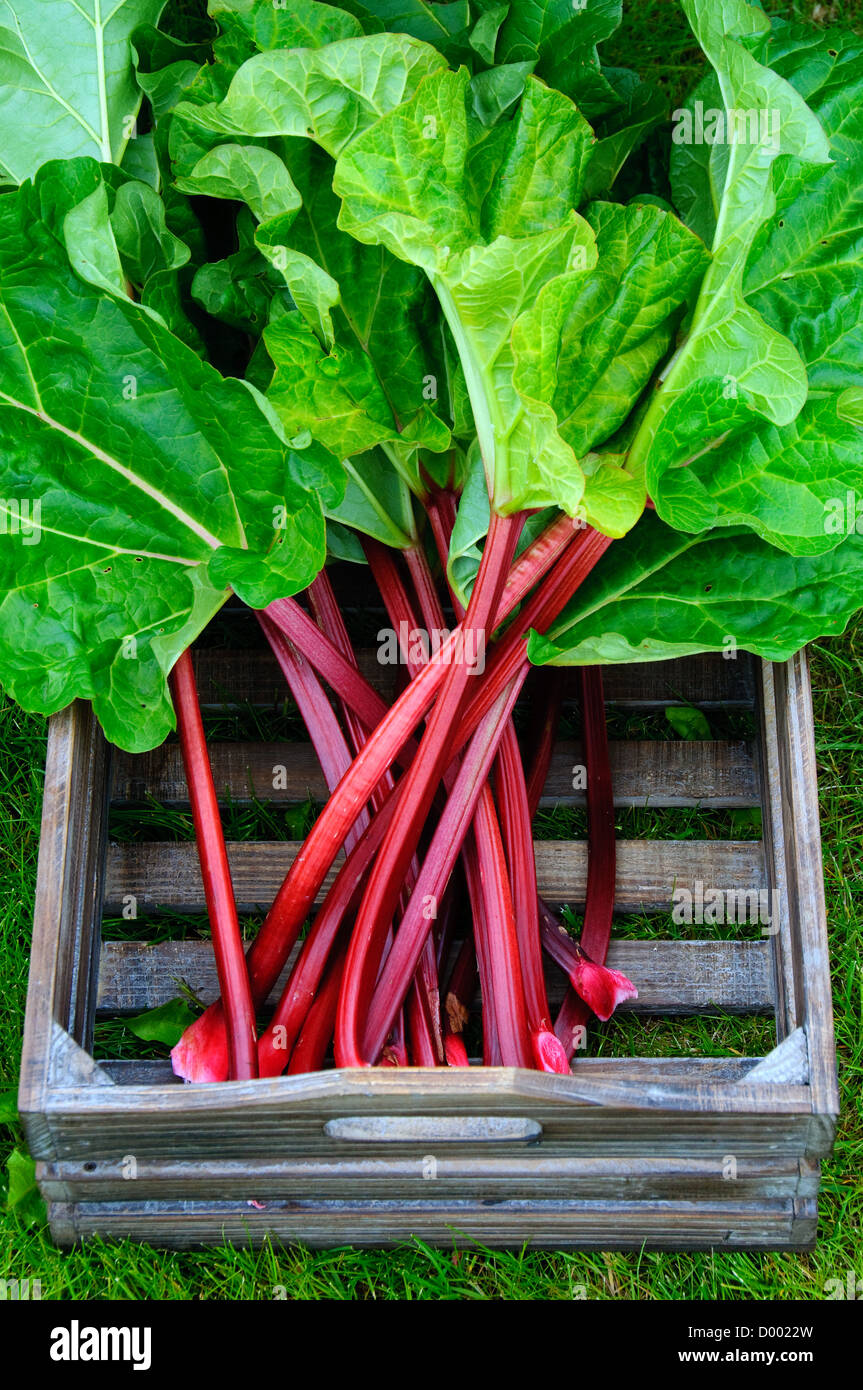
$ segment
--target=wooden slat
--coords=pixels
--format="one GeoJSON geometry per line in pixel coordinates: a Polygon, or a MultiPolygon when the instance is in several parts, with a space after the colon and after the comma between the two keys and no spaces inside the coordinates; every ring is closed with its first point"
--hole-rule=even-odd
{"type": "Polygon", "coordinates": [[[45,1158],[53,1151],[49,1127],[44,1118],[51,1075],[51,1046],[56,1026],[86,1048],[91,1045],[99,954],[99,905],[103,895],[103,874],[111,755],[89,704],[78,700],[50,720],[29,979],[18,1107],[24,1120],[32,1153],[45,1158]]]}
{"type": "MultiPolygon", "coordinates": [[[[650,1014],[690,1014],[720,1010],[750,1015],[773,1012],[772,979],[768,943],[729,941],[612,941],[608,964],[629,976],[639,989],[639,1000],[628,1001],[620,1007],[650,1014]]],[[[151,946],[139,941],[113,942],[103,942],[97,1007],[100,1016],[141,1012],[177,996],[179,980],[187,984],[205,1004],[217,997],[218,986],[212,948],[207,941],[164,942],[151,946]]],[[[548,973],[550,1003],[556,1008],[562,1000],[566,982],[561,972],[552,967],[548,973]]],[[[278,998],[292,963],[292,959],[270,997],[271,1005],[278,998]]]]}
{"type": "MultiPolygon", "coordinates": [[[[271,1201],[326,1199],[355,1200],[360,1190],[370,1199],[403,1199],[414,1203],[428,1196],[427,1182],[434,1182],[435,1199],[472,1197],[480,1201],[556,1199],[561,1200],[631,1200],[728,1199],[730,1186],[727,1156],[673,1158],[646,1156],[618,1159],[548,1155],[540,1144],[519,1153],[451,1157],[442,1146],[430,1156],[395,1154],[386,1159],[375,1158],[287,1160],[278,1155],[262,1155],[252,1173],[243,1161],[215,1160],[200,1163],[142,1159],[133,1169],[136,1201],[243,1200],[258,1192],[271,1201]]],[[[44,1196],[52,1201],[127,1201],[131,1177],[128,1160],[38,1165],[37,1176],[44,1196]]],[[[735,1200],[816,1197],[819,1174],[803,1161],[778,1156],[741,1159],[734,1164],[733,1192],[735,1200]]]]}
{"type": "MultiPolygon", "coordinates": [[[[755,1057],[709,1057],[697,1056],[644,1058],[632,1057],[591,1057],[578,1054],[574,1064],[577,1074],[592,1077],[634,1081],[651,1084],[657,1081],[674,1084],[685,1082],[699,1084],[708,1081],[740,1082],[762,1059],[755,1057]]],[[[99,1065],[115,1084],[122,1086],[183,1085],[183,1081],[173,1073],[170,1059],[124,1059],[100,1060],[99,1065]]],[[[472,1064],[478,1064],[478,1059],[472,1059],[472,1064]]]]}
{"type": "MultiPolygon", "coordinates": [[[[745,653],[736,660],[726,660],[716,653],[664,662],[629,665],[614,665],[604,668],[605,699],[610,704],[635,708],[652,708],[678,703],[695,703],[706,708],[721,706],[753,708],[756,695],[752,661],[745,653]]],[[[286,699],[286,683],[269,649],[230,648],[206,648],[193,652],[201,701],[208,708],[240,703],[261,707],[280,706],[286,699]]],[[[392,698],[395,688],[396,667],[378,662],[376,648],[359,648],[356,656],[363,675],[385,698],[392,698]]],[[[577,686],[577,671],[566,672],[565,694],[575,697],[577,686]]]]}
{"type": "MultiPolygon", "coordinates": [[[[702,804],[714,807],[749,807],[761,804],[753,745],[747,741],[611,741],[610,756],[616,806],[680,807],[702,804]]],[[[327,790],[315,752],[309,743],[221,743],[210,744],[210,754],[217,792],[237,805],[256,799],[281,803],[326,799],[327,790]]],[[[145,754],[118,753],[114,759],[113,803],[139,802],[151,798],[165,804],[188,805],[188,791],[178,744],[172,742],[145,754]]],[[[541,802],[544,807],[557,804],[585,805],[585,791],[573,789],[573,770],[584,763],[581,743],[562,740],[557,744],[541,802]]]]}
{"type": "MultiPolygon", "coordinates": [[[[112,1158],[127,1152],[163,1159],[169,1153],[174,1159],[251,1157],[273,1151],[286,1156],[311,1155],[337,1143],[323,1135],[323,1126],[331,1118],[428,1116],[501,1115],[536,1120],[543,1129],[542,1145],[571,1142],[573,1154],[713,1153],[724,1137],[733,1145],[726,1152],[746,1156],[768,1153],[815,1157],[810,1093],[805,1085],[672,1078],[661,1072],[652,1081],[591,1074],[577,1066],[569,1077],[508,1068],[448,1068],[416,1069],[382,1068],[334,1070],[212,1085],[161,1086],[71,1085],[53,1089],[51,1115],[59,1160],[112,1158]]],[[[340,1154],[394,1152],[393,1143],[351,1145],[338,1142],[340,1154]]],[[[464,1151],[476,1151],[475,1141],[466,1140],[464,1151]]]]}
{"type": "Polygon", "coordinates": [[[761,664],[764,799],[769,812],[765,819],[766,866],[780,906],[778,932],[774,938],[778,1035],[782,1037],[803,1028],[808,1045],[810,1082],[816,1114],[833,1118],[838,1114],[839,1102],[819,813],[814,725],[807,653],[803,650],[784,665],[761,664]]]}
{"type": "Polygon", "coordinates": [[[451,1249],[455,1233],[491,1246],[522,1246],[529,1231],[532,1247],[687,1250],[705,1248],[810,1249],[814,1233],[815,1199],[628,1202],[576,1201],[511,1201],[488,1204],[474,1200],[433,1201],[423,1193],[423,1199],[407,1204],[403,1201],[335,1201],[267,1202],[261,1210],[250,1201],[50,1203],[49,1216],[53,1238],[63,1246],[91,1236],[134,1239],[175,1248],[193,1248],[222,1237],[240,1244],[258,1246],[269,1238],[316,1247],[341,1245],[386,1246],[420,1237],[428,1243],[451,1249]]]}
{"type": "MultiPolygon", "coordinates": [[[[697,881],[722,890],[759,890],[765,886],[763,847],[760,841],[726,841],[622,840],[617,847],[616,909],[624,912],[668,910],[674,890],[684,888],[694,892],[697,881]]],[[[196,848],[191,842],[113,844],[108,848],[105,914],[120,915],[125,897],[135,897],[139,914],[159,910],[198,912],[205,908],[196,848]]],[[[298,842],[230,842],[227,847],[238,907],[244,913],[268,908],[300,848],[298,842]]],[[[535,851],[540,892],[551,905],[583,903],[586,882],[587,845],[580,841],[536,841],[535,851]]],[[[327,890],[336,872],[331,868],[321,891],[327,890]]]]}

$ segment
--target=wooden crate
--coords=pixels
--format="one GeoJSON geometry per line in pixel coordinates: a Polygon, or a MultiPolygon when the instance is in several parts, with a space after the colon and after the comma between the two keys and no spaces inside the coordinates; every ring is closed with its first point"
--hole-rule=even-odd
{"type": "MultiPolygon", "coordinates": [[[[312,1245],[386,1244],[411,1237],[447,1244],[459,1233],[493,1245],[624,1248],[807,1248],[815,1239],[820,1160],[830,1152],[838,1109],[808,670],[802,655],[781,666],[713,657],[607,670],[606,698],[619,708],[658,709],[675,702],[758,711],[760,737],[712,742],[624,741],[611,745],[619,805],[763,807],[763,841],[624,841],[619,845],[617,909],[668,911],[674,889],[700,882],[725,889],[774,889],[779,903],[775,933],[725,941],[708,927],[690,929],[691,939],[616,940],[609,959],[638,985],[637,1012],[660,1015],[730,1012],[774,1016],[776,1046],[764,1056],[577,1057],[570,1079],[514,1069],[351,1070],[211,1086],[178,1084],[165,1061],[95,1061],[92,1054],[95,1019],[138,1012],[175,996],[183,979],[206,1001],[216,993],[215,968],[207,941],[101,941],[102,914],[118,916],[125,896],[134,893],[144,928],[165,912],[201,911],[202,890],[193,843],[108,843],[109,807],[151,797],[168,806],[188,802],[176,743],[135,758],[109,750],[87,705],[79,702],[51,720],[20,1104],[55,1240],[64,1245],[98,1232],[179,1248],[221,1239],[258,1242],[267,1234],[312,1245]]],[[[235,801],[323,796],[322,780],[309,746],[236,742],[213,746],[215,780],[235,801]],[[272,767],[288,763],[287,788],[273,792],[272,767]]],[[[204,706],[234,701],[274,707],[285,699],[281,678],[267,650],[232,645],[196,653],[204,706]]],[[[283,843],[234,843],[229,849],[240,910],[266,907],[298,847],[283,843]]],[[[586,852],[582,842],[541,841],[536,847],[541,890],[553,904],[579,904],[585,888],[586,852]]],[[[559,744],[545,791],[546,803],[578,800],[570,775],[579,747],[559,744]]],[[[380,689],[393,677],[367,651],[363,670],[380,689]]],[[[559,1001],[563,979],[552,967],[550,991],[559,1001]]]]}

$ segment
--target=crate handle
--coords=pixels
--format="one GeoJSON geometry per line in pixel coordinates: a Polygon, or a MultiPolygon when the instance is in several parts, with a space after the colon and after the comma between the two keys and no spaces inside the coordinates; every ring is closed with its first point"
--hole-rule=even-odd
{"type": "Polygon", "coordinates": [[[343,1141],[365,1143],[389,1142],[402,1143],[462,1143],[517,1142],[532,1144],[540,1142],[542,1135],[542,1125],[530,1119],[493,1116],[413,1116],[358,1116],[333,1119],[325,1123],[324,1132],[328,1137],[343,1141]]]}

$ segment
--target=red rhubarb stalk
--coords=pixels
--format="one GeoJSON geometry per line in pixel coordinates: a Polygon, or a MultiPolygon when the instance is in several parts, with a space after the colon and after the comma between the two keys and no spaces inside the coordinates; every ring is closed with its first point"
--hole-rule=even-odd
{"type": "Polygon", "coordinates": [[[496,1039],[497,1065],[529,1067],[536,1053],[529,1031],[516,920],[500,828],[490,787],[485,783],[481,789],[474,822],[478,871],[487,886],[483,911],[475,922],[475,932],[488,977],[483,996],[483,1008],[488,1000],[494,999],[494,1019],[496,1039]]]}
{"type": "MultiPolygon", "coordinates": [[[[387,705],[368,683],[351,660],[342,653],[292,597],[274,601],[262,613],[296,647],[333,689],[340,698],[351,707],[368,730],[374,729],[388,713],[387,705]]],[[[410,746],[402,745],[407,756],[411,756],[410,746]]]]}
{"type": "MultiPolygon", "coordinates": [[[[406,1025],[411,1061],[418,1066],[442,1065],[445,1061],[440,1016],[439,986],[434,941],[430,936],[425,945],[418,970],[407,997],[406,1006],[406,1025]]],[[[363,549],[395,632],[409,634],[403,652],[410,679],[414,679],[427,662],[415,660],[415,645],[410,636],[417,628],[416,615],[391,550],[370,538],[363,538],[363,549]]],[[[438,622],[439,605],[421,554],[410,547],[405,556],[415,558],[409,568],[422,585],[421,605],[427,627],[443,627],[442,613],[438,622]]],[[[414,857],[401,897],[405,906],[415,881],[418,866],[414,857]]]]}
{"type": "MultiPolygon", "coordinates": [[[[336,1053],[339,1066],[362,1065],[363,1017],[369,1004],[382,957],[386,932],[391,924],[407,868],[414,855],[438,787],[451,758],[452,729],[458,726],[459,715],[473,667],[465,658],[467,650],[475,653],[483,647],[497,612],[523,519],[520,513],[506,518],[493,513],[483,555],[464,621],[459,627],[466,644],[446,673],[417,752],[399,786],[400,813],[397,821],[391,826],[370,875],[356,923],[346,964],[336,1028],[336,1053]]],[[[411,980],[408,976],[399,1004],[403,999],[411,980]]],[[[445,880],[437,886],[438,898],[445,887],[445,880]]],[[[384,1041],[382,1037],[373,1055],[377,1056],[384,1041]]],[[[419,951],[413,961],[410,976],[416,967],[419,951]]],[[[403,922],[398,940],[405,936],[403,922]]],[[[393,1023],[390,1016],[384,1036],[393,1023]]]]}
{"type": "Polygon", "coordinates": [[[535,708],[542,713],[534,723],[534,737],[530,755],[525,761],[529,763],[527,782],[527,794],[531,820],[536,814],[549,772],[560,721],[563,686],[563,673],[558,667],[538,668],[534,674],[535,684],[532,693],[535,697],[535,708]]]}
{"type": "Polygon", "coordinates": [[[497,789],[502,831],[510,877],[526,1008],[534,1057],[540,1069],[569,1074],[569,1062],[564,1050],[553,1033],[544,977],[537,899],[537,883],[530,811],[522,761],[514,726],[510,719],[504,729],[497,760],[497,789]]]}
{"type": "Polygon", "coordinates": [[[323,983],[312,1004],[290,1059],[288,1070],[290,1074],[314,1072],[321,1069],[333,1036],[338,998],[347,947],[346,940],[343,945],[334,955],[328,966],[323,983]]]}
{"type": "Polygon", "coordinates": [[[255,1014],[218,805],[206,743],[191,656],[187,649],[178,659],[171,673],[170,682],[177,719],[179,738],[188,788],[220,988],[224,1002],[224,1026],[227,1045],[226,1072],[230,1079],[249,1079],[257,1076],[255,1014]]]}
{"type": "MultiPolygon", "coordinates": [[[[460,635],[457,628],[388,711],[318,817],[282,885],[247,958],[253,1001],[262,1005],[282,969],[325,876],[349,829],[395,756],[393,750],[403,746],[429,708],[446,674],[460,635]]],[[[190,1080],[221,1080],[219,1053],[224,1051],[221,1001],[215,1002],[187,1030],[172,1055],[176,1073],[190,1080]]],[[[565,547],[560,519],[515,561],[494,621],[496,625],[504,621],[565,547]]],[[[571,549],[598,558],[608,541],[593,544],[594,532],[581,530],[573,537],[573,524],[564,517],[571,549]]],[[[550,622],[569,597],[555,581],[550,622]]],[[[536,613],[546,616],[536,596],[526,605],[531,621],[536,613]]],[[[460,747],[472,731],[464,722],[453,735],[460,747]]],[[[498,693],[506,685],[504,663],[500,663],[495,682],[498,693]]],[[[515,669],[524,661],[525,644],[522,640],[515,669]]],[[[561,564],[569,557],[565,551],[561,564]]]]}
{"type": "Polygon", "coordinates": [[[260,1074],[264,1076],[279,1075],[284,1069],[316,994],[345,916],[355,912],[359,904],[364,880],[369,866],[379,849],[384,833],[397,805],[397,799],[393,796],[378,814],[340,868],[311,926],[268,1026],[262,1033],[258,1046],[260,1074]]]}
{"type": "MultiPolygon", "coordinates": [[[[358,666],[349,635],[326,569],[322,569],[307,590],[310,605],[317,624],[325,635],[357,672],[358,666]]],[[[349,701],[340,696],[339,703],[343,719],[351,743],[356,753],[365,742],[367,729],[349,701]]]]}
{"type": "MultiPolygon", "coordinates": [[[[370,933],[363,936],[355,929],[351,942],[337,1020],[336,1039],[337,1066],[361,1066],[377,1057],[414,974],[431,922],[427,907],[440,901],[478,803],[500,739],[502,725],[510,715],[521,685],[515,680],[501,694],[471,740],[427,852],[408,907],[378,981],[368,1013],[364,1042],[361,1035],[364,1010],[360,1007],[364,944],[372,939],[370,933]]],[[[509,1023],[516,1029],[521,1020],[514,1018],[509,1023]]]]}
{"type": "MultiPolygon", "coordinates": [[[[598,965],[604,965],[610,940],[615,897],[616,849],[613,791],[610,766],[601,667],[591,666],[581,668],[584,755],[587,773],[588,829],[589,854],[585,912],[581,940],[582,950],[598,965]]],[[[591,1011],[571,987],[555,1023],[555,1031],[571,1059],[582,1040],[591,1011]]]]}
{"type": "MultiPolygon", "coordinates": [[[[310,665],[268,617],[265,612],[257,612],[258,619],[285,677],[292,695],[308,731],[330,794],[351,765],[352,756],[339,723],[322,687],[310,665]]],[[[361,836],[368,822],[368,813],[364,808],[345,837],[345,848],[349,851],[361,836]]]]}
{"type": "Polygon", "coordinates": [[[618,1005],[624,1001],[638,997],[636,987],[623,973],[609,968],[592,960],[578,943],[573,939],[541,898],[539,904],[541,938],[543,949],[568,976],[573,989],[597,1017],[604,1021],[609,1019],[618,1005]]]}
{"type": "Polygon", "coordinates": [[[501,1066],[501,1055],[489,961],[487,955],[488,929],[487,919],[491,908],[491,894],[482,881],[476,843],[475,829],[471,830],[462,848],[462,853],[470,899],[477,964],[482,996],[483,1062],[486,1066],[501,1066]]]}

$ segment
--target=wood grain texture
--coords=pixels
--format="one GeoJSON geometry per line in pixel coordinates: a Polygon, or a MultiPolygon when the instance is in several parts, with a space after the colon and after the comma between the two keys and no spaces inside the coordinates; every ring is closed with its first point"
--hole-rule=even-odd
{"type": "MultiPolygon", "coordinates": [[[[696,703],[703,707],[754,708],[756,695],[753,659],[743,653],[735,660],[727,660],[715,653],[663,662],[612,666],[603,669],[606,703],[628,708],[650,709],[677,703],[696,703]]],[[[275,709],[286,701],[285,680],[269,650],[208,647],[193,652],[202,707],[219,708],[239,704],[275,709]]],[[[395,691],[396,666],[380,664],[375,648],[359,648],[356,655],[362,675],[388,700],[395,691]]],[[[571,699],[576,695],[577,671],[566,672],[565,694],[571,699]]]]}
{"type": "MultiPolygon", "coordinates": [[[[637,986],[640,998],[628,1001],[620,1008],[648,1014],[686,1014],[721,1011],[748,1014],[773,1013],[771,948],[765,941],[625,941],[612,941],[608,963],[628,976],[637,986]]],[[[211,944],[205,941],[164,942],[152,945],[142,941],[103,942],[97,1004],[98,1016],[137,1013],[164,1003],[178,995],[180,981],[194,992],[204,1004],[218,996],[218,984],[211,944]]],[[[547,970],[550,1004],[557,1009],[567,986],[563,973],[551,965],[547,970]]],[[[295,949],[267,1004],[275,1005],[297,953],[295,949]]]]}
{"type": "Polygon", "coordinates": [[[91,1047],[97,979],[100,908],[103,891],[110,753],[89,705],[79,700],[50,720],[22,1061],[18,1102],[33,1153],[42,1155],[51,1148],[49,1129],[44,1119],[51,1066],[53,1034],[55,1023],[81,1045],[91,1047]]]}
{"type": "MultiPolygon", "coordinates": [[[[761,1060],[756,1057],[714,1057],[690,1056],[647,1058],[629,1057],[599,1057],[579,1056],[575,1064],[577,1074],[581,1076],[640,1082],[664,1081],[668,1082],[741,1081],[761,1060]]],[[[102,1060],[100,1065],[117,1085],[183,1085],[182,1081],[173,1074],[168,1058],[161,1060],[102,1060]]]]}
{"type": "MultiPolygon", "coordinates": [[[[701,804],[717,808],[759,806],[760,793],[752,743],[745,741],[611,741],[610,756],[616,806],[682,807],[701,804]]],[[[327,790],[314,750],[309,743],[221,743],[210,744],[210,754],[217,793],[237,805],[256,800],[278,803],[326,800],[327,790]]],[[[168,743],[149,753],[136,755],[120,752],[115,756],[112,800],[116,805],[153,799],[166,805],[188,805],[188,792],[178,743],[168,743]]],[[[581,743],[562,740],[557,744],[540,804],[545,807],[559,804],[585,806],[585,791],[573,788],[574,770],[584,765],[581,743]]]]}
{"type": "MultiPolygon", "coordinates": [[[[616,910],[628,912],[669,910],[676,889],[695,891],[697,883],[730,891],[759,891],[766,886],[763,850],[760,841],[677,840],[618,841],[616,910]]],[[[200,912],[205,909],[198,859],[193,842],[148,842],[109,845],[107,855],[107,872],[104,910],[107,915],[120,915],[125,896],[136,898],[138,915],[160,910],[200,912]]],[[[238,907],[244,913],[268,908],[299,850],[298,842],[230,842],[227,847],[238,907]]],[[[587,845],[580,841],[538,841],[534,844],[540,893],[553,905],[582,904],[586,885],[587,845]]],[[[334,877],[335,868],[326,877],[320,896],[326,892],[334,877]]]]}
{"type": "Polygon", "coordinates": [[[191,1249],[219,1237],[243,1244],[258,1246],[269,1236],[288,1244],[299,1241],[314,1248],[345,1244],[371,1247],[398,1243],[419,1236],[428,1243],[449,1248],[459,1235],[493,1246],[521,1248],[526,1238],[538,1248],[660,1249],[664,1250],[714,1248],[755,1249],[811,1249],[815,1205],[813,1199],[643,1202],[562,1201],[506,1201],[488,1205],[468,1199],[433,1202],[427,1199],[414,1201],[269,1202],[259,1211],[250,1202],[96,1203],[52,1203],[49,1212],[53,1237],[63,1246],[95,1234],[191,1249]]]}
{"type": "Polygon", "coordinates": [[[741,1158],[731,1169],[728,1156],[676,1157],[635,1156],[630,1158],[547,1156],[539,1149],[520,1154],[453,1157],[440,1149],[419,1155],[336,1160],[324,1158],[287,1160],[277,1155],[260,1157],[253,1166],[233,1160],[190,1162],[140,1160],[101,1161],[39,1165],[37,1176],[44,1195],[51,1201],[127,1202],[133,1192],[135,1201],[232,1200],[242,1202],[256,1193],[266,1193],[266,1200],[355,1200],[359,1191],[373,1199],[421,1200],[433,1191],[436,1199],[467,1197],[480,1201],[555,1199],[622,1200],[728,1199],[732,1192],[736,1200],[776,1199],[817,1196],[819,1177],[817,1168],[803,1161],[783,1158],[741,1158]]]}
{"type": "Polygon", "coordinates": [[[776,940],[777,1026],[780,1037],[803,1027],[809,1048],[809,1074],[816,1113],[837,1116],[839,1103],[817,784],[817,766],[808,660],[805,650],[783,665],[762,664],[761,677],[765,791],[770,807],[768,849],[770,872],[776,882],[783,908],[776,940]]]}

